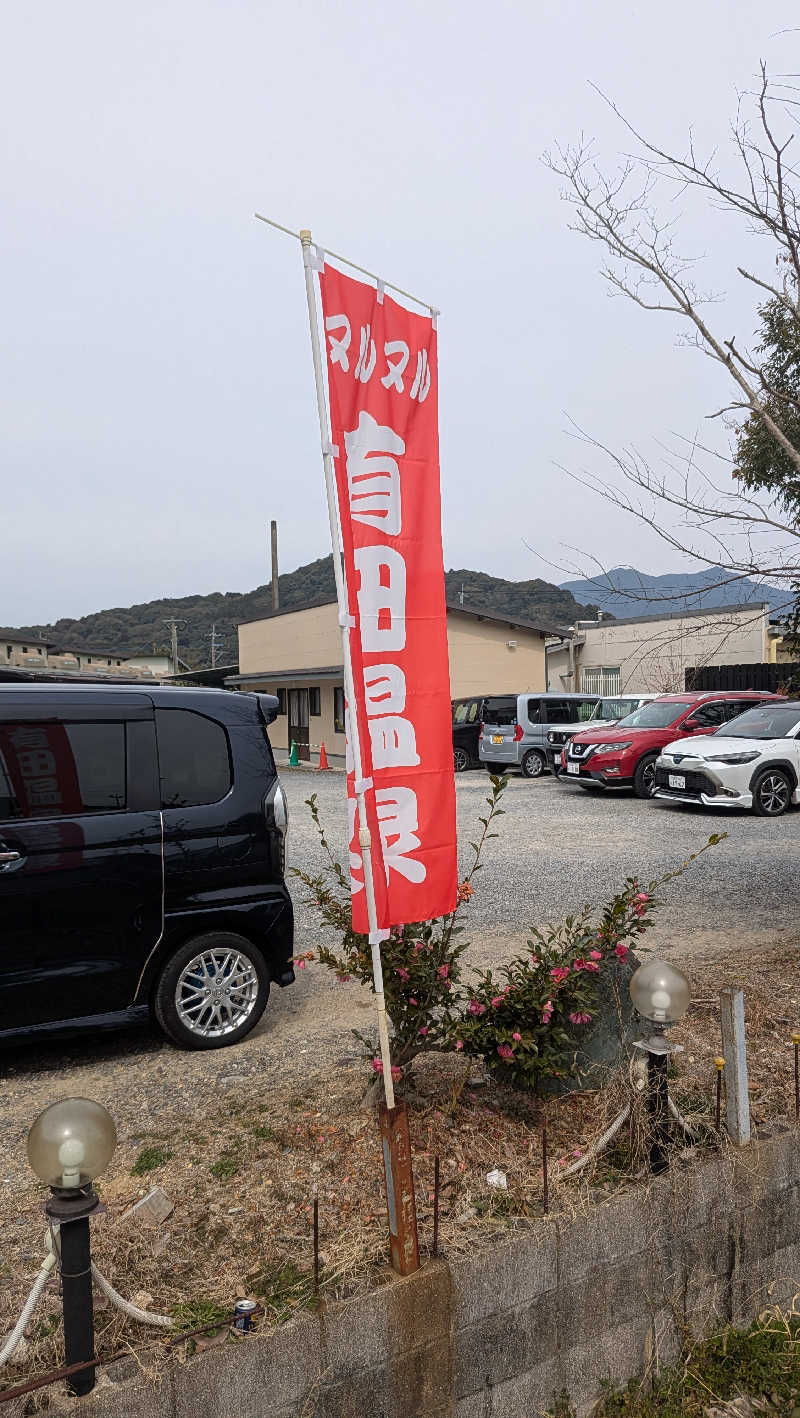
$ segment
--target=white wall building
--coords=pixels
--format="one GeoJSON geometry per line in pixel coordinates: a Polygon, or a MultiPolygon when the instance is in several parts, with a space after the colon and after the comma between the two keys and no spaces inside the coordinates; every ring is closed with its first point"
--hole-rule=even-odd
{"type": "Polygon", "coordinates": [[[781,636],[779,628],[770,625],[770,607],[765,603],[716,607],[698,611],[674,612],[615,620],[579,621],[572,636],[553,638],[547,644],[548,687],[610,695],[623,692],[662,693],[682,691],[685,687],[685,670],[719,664],[751,664],[775,661],[781,636]]]}

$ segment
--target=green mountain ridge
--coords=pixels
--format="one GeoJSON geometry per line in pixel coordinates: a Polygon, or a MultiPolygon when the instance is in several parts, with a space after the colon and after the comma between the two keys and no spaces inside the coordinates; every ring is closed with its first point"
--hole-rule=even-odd
{"type": "MultiPolygon", "coordinates": [[[[177,619],[180,658],[196,668],[210,665],[212,624],[216,626],[218,664],[235,664],[238,653],[236,624],[268,615],[272,610],[271,583],[247,592],[222,592],[156,600],[127,607],[112,608],[77,618],[62,618],[51,624],[21,626],[16,629],[32,639],[43,638],[74,649],[115,651],[122,654],[163,653],[169,649],[170,635],[166,620],[177,619]]],[[[446,572],[447,600],[457,602],[462,592],[465,605],[537,621],[566,626],[594,609],[580,605],[569,592],[540,579],[514,582],[473,570],[461,569],[446,572]]],[[[288,609],[336,595],[330,554],[278,577],[280,609],[288,609]]]]}

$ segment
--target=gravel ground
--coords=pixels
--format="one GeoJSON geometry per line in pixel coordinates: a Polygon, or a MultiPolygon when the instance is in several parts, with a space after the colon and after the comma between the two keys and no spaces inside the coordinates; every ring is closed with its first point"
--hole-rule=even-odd
{"type": "MultiPolygon", "coordinates": [[[[800,811],[774,822],[639,801],[631,797],[597,797],[547,778],[538,782],[510,779],[499,840],[492,842],[465,919],[472,941],[470,956],[476,963],[492,963],[524,940],[528,926],[560,918],[587,902],[599,902],[633,871],[644,882],[673,868],[714,831],[728,830],[729,837],[662,892],[666,903],[648,940],[655,949],[691,963],[717,953],[736,955],[746,946],[782,945],[800,938],[796,907],[797,859],[800,811]]],[[[359,1056],[349,1031],[372,1021],[371,999],[355,985],[338,985],[328,974],[311,966],[287,991],[275,991],[260,1027],[237,1048],[204,1054],[179,1053],[147,1029],[0,1052],[0,1154],[4,1159],[0,1183],[8,1187],[27,1176],[23,1136],[39,1109],[68,1093],[95,1097],[111,1109],[124,1140],[174,1127],[177,1119],[202,1116],[204,1111],[269,1089],[302,1088],[307,1077],[322,1068],[351,1063],[359,1056]]],[[[341,774],[320,775],[301,770],[283,774],[291,801],[290,862],[314,869],[323,861],[304,799],[316,791],[331,844],[343,852],[345,831],[344,786],[341,774]]],[[[468,843],[478,811],[483,809],[486,780],[480,771],[458,778],[459,834],[468,843]]],[[[313,918],[296,893],[299,950],[310,948],[317,938],[313,918]]]]}

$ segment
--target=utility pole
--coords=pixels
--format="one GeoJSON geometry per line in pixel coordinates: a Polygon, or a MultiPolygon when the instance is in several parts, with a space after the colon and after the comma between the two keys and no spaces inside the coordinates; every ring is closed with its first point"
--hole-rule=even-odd
{"type": "Polygon", "coordinates": [[[218,642],[222,641],[224,637],[216,633],[216,623],[212,623],[212,627],[209,637],[211,645],[211,668],[216,668],[217,660],[217,650],[218,642]]]}
{"type": "Polygon", "coordinates": [[[174,618],[165,618],[164,623],[169,626],[171,635],[171,654],[173,669],[173,674],[177,675],[179,670],[178,651],[178,626],[186,623],[182,620],[178,620],[174,618]]]}
{"type": "Polygon", "coordinates": [[[278,560],[277,525],[276,521],[272,520],[270,524],[272,583],[272,601],[273,611],[279,610],[279,583],[278,560]]]}

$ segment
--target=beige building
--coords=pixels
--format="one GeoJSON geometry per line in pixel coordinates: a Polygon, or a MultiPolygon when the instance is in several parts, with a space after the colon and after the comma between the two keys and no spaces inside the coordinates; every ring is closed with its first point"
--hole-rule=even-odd
{"type": "Polygon", "coordinates": [[[629,691],[659,693],[683,691],[686,669],[721,664],[759,664],[776,660],[781,637],[780,629],[770,623],[770,609],[766,603],[717,607],[700,611],[677,612],[615,620],[579,621],[573,635],[551,640],[547,646],[548,687],[609,694],[629,691]]]}
{"type": "MultiPolygon", "coordinates": [[[[283,611],[239,625],[239,673],[225,679],[228,687],[276,693],[282,708],[270,737],[278,750],[287,750],[294,739],[302,757],[310,757],[324,741],[328,754],[343,759],[345,751],[342,649],[336,601],[326,601],[283,611]]],[[[447,621],[451,699],[480,694],[545,690],[545,643],[555,632],[553,627],[457,604],[447,606],[447,621]]]]}

